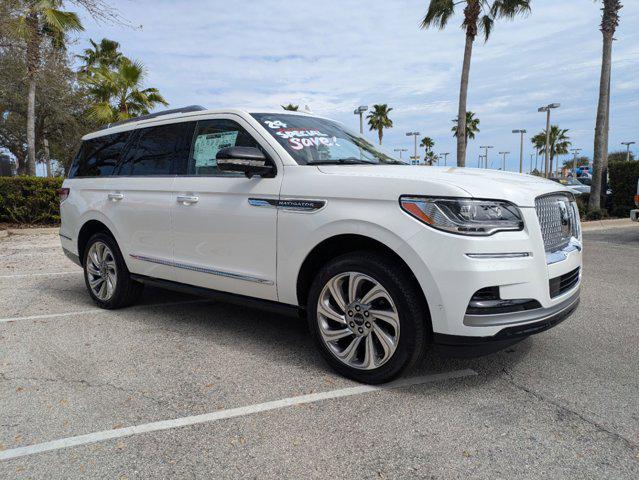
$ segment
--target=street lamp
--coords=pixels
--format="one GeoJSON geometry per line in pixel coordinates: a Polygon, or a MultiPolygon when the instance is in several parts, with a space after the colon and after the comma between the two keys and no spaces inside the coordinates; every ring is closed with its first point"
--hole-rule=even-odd
{"type": "Polygon", "coordinates": [[[576,177],[576,167],[577,155],[583,150],[580,148],[573,148],[575,149],[571,149],[571,151],[573,154],[574,155],[573,160],[573,166],[572,170],[574,171],[576,177]]]}
{"type": "Polygon", "coordinates": [[[550,146],[550,113],[552,109],[560,108],[561,104],[559,103],[552,103],[546,106],[538,108],[538,112],[547,112],[546,131],[546,137],[545,160],[545,177],[549,178],[550,174],[549,170],[550,146]]]}
{"type": "Polygon", "coordinates": [[[448,152],[444,152],[446,153],[440,153],[440,156],[444,156],[444,164],[446,167],[447,163],[447,156],[451,154],[448,152]]]}
{"type": "Polygon", "coordinates": [[[528,132],[527,131],[526,129],[517,129],[512,131],[512,133],[520,133],[521,135],[520,148],[520,164],[519,173],[523,173],[523,148],[524,134],[528,132]]]}
{"type": "Polygon", "coordinates": [[[484,159],[485,161],[485,167],[487,170],[488,166],[488,149],[494,148],[494,146],[480,146],[481,149],[482,147],[485,151],[484,159]]]}
{"type": "Polygon", "coordinates": [[[363,135],[363,113],[368,110],[368,106],[358,106],[354,111],[354,115],[359,115],[360,127],[360,134],[363,135]]]}
{"type": "Polygon", "coordinates": [[[503,155],[502,164],[502,170],[505,171],[506,169],[506,155],[510,154],[510,152],[505,151],[503,152],[499,152],[500,155],[503,155]]]}
{"type": "Polygon", "coordinates": [[[637,142],[631,141],[633,142],[621,142],[621,144],[626,146],[627,148],[627,161],[631,160],[630,159],[630,146],[636,143],[637,142]]]}
{"type": "Polygon", "coordinates": [[[417,145],[418,137],[420,134],[420,132],[408,132],[407,131],[406,136],[411,137],[409,136],[414,136],[414,157],[413,157],[416,163],[418,163],[419,158],[417,154],[417,145]]]}
{"type": "Polygon", "coordinates": [[[535,153],[530,153],[530,158],[531,156],[530,163],[530,171],[532,174],[533,170],[533,159],[535,155],[535,153]]]}
{"type": "Polygon", "coordinates": [[[399,152],[399,157],[401,161],[402,159],[402,153],[409,151],[405,148],[398,148],[394,149],[395,152],[399,152]]]}

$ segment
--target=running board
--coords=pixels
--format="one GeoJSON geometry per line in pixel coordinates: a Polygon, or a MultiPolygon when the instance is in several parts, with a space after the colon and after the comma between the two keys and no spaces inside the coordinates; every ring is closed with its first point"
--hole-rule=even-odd
{"type": "Polygon", "coordinates": [[[303,313],[303,309],[297,306],[268,300],[251,297],[194,286],[177,282],[135,274],[131,274],[131,278],[136,281],[148,285],[202,297],[210,298],[218,301],[257,309],[287,316],[299,318],[303,313]]]}

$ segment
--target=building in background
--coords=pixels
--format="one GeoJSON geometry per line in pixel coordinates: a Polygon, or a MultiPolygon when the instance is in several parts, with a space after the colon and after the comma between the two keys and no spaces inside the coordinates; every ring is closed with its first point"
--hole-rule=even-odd
{"type": "Polygon", "coordinates": [[[9,155],[0,152],[0,176],[15,176],[15,166],[13,161],[9,155]]]}

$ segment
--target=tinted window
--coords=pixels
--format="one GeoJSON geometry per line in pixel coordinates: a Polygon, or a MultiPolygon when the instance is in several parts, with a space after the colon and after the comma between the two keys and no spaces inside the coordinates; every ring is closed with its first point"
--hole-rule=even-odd
{"type": "Polygon", "coordinates": [[[108,176],[114,174],[114,170],[118,163],[122,152],[130,135],[130,131],[121,133],[108,135],[84,141],[81,146],[80,150],[69,172],[69,178],[78,177],[85,177],[108,176]]]}
{"type": "Polygon", "coordinates": [[[120,169],[120,175],[150,176],[167,175],[174,175],[184,170],[189,154],[194,122],[188,123],[179,123],[139,129],[137,139],[127,153],[124,161],[120,169]]]}
{"type": "Polygon", "coordinates": [[[216,154],[220,149],[235,146],[255,147],[262,149],[255,139],[242,127],[237,123],[231,120],[221,119],[198,121],[193,141],[189,165],[188,174],[193,175],[236,176],[241,174],[229,172],[221,172],[217,166],[216,154]]]}

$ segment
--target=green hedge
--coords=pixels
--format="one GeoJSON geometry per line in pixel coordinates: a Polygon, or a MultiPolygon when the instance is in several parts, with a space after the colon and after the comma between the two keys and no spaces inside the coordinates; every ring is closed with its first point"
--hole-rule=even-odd
{"type": "Polygon", "coordinates": [[[59,200],[57,190],[62,186],[63,178],[24,177],[0,177],[0,222],[16,224],[45,225],[54,225],[60,223],[59,200]]]}
{"type": "Polygon", "coordinates": [[[622,161],[611,163],[608,168],[610,184],[612,191],[612,209],[611,214],[620,217],[628,217],[630,210],[636,208],[634,202],[634,197],[637,193],[637,184],[639,177],[639,161],[622,161]]]}

